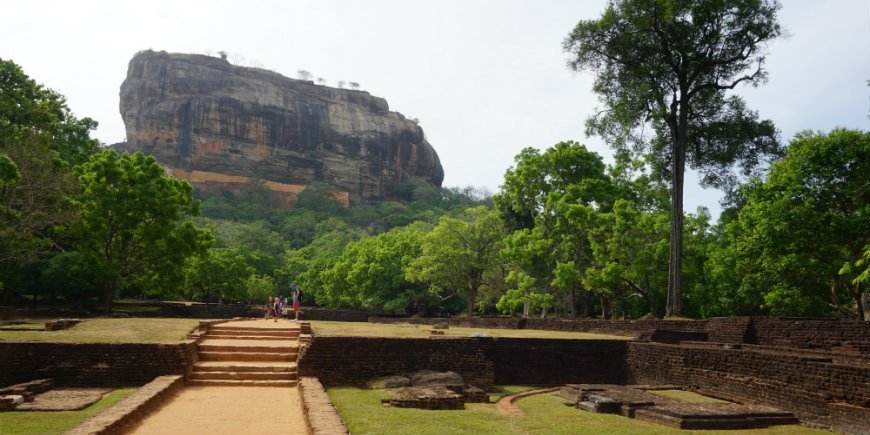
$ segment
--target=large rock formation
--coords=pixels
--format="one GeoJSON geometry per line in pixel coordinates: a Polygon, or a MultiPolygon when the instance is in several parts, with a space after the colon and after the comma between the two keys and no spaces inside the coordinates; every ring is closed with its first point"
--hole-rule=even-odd
{"type": "Polygon", "coordinates": [[[436,153],[416,123],[389,109],[385,100],[360,91],[319,86],[309,81],[291,79],[267,70],[234,66],[224,59],[206,56],[146,51],[137,54],[130,62],[127,77],[121,86],[120,111],[126,127],[127,143],[120,148],[151,154],[174,175],[187,179],[199,187],[212,190],[235,190],[246,183],[258,182],[274,191],[290,206],[304,187],[317,180],[337,187],[350,202],[383,200],[394,197],[393,190],[403,183],[426,183],[440,187],[444,173],[436,153]]]}

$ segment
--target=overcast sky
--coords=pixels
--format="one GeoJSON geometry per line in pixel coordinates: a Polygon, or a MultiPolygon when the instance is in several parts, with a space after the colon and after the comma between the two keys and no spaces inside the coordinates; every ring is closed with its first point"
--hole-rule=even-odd
{"type": "MultiPolygon", "coordinates": [[[[523,147],[545,148],[563,140],[577,140],[610,160],[611,151],[599,138],[585,138],[583,122],[599,104],[591,91],[592,75],[569,72],[560,43],[579,20],[597,18],[604,8],[605,0],[546,1],[464,0],[412,1],[163,1],[32,1],[6,1],[2,8],[3,35],[0,39],[0,58],[16,61],[31,78],[65,95],[73,112],[80,117],[88,116],[100,122],[95,136],[107,144],[123,141],[126,133],[118,110],[119,89],[131,57],[139,50],[149,49],[191,53],[216,53],[224,49],[237,64],[268,68],[293,78],[301,68],[334,85],[339,80],[359,82],[362,89],[388,100],[391,109],[417,119],[442,160],[446,186],[476,185],[496,191],[515,156],[523,147]]],[[[761,88],[740,91],[763,118],[773,119],[786,142],[803,129],[827,131],[838,126],[868,130],[870,103],[870,4],[866,0],[784,0],[779,19],[791,36],[769,46],[769,82],[761,88]]],[[[705,204],[718,216],[720,192],[698,188],[695,176],[687,178],[686,210],[705,204]]]]}

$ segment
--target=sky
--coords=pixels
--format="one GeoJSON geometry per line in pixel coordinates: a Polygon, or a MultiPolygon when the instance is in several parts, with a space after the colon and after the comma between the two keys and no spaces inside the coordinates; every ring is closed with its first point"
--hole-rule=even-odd
{"type": "MultiPolygon", "coordinates": [[[[132,55],[146,49],[209,54],[226,51],[235,64],[267,68],[293,78],[298,70],[306,70],[333,86],[340,80],[359,82],[361,89],[388,100],[391,109],[418,120],[439,155],[445,172],[444,186],[479,186],[496,193],[516,154],[525,147],[546,148],[564,140],[576,140],[612,162],[612,150],[597,137],[585,137],[584,122],[600,105],[592,91],[593,75],[569,71],[561,43],[580,19],[597,19],[607,3],[603,0],[421,0],[165,1],[6,1],[2,8],[3,36],[0,40],[0,58],[17,62],[32,79],[66,96],[73,114],[100,122],[94,136],[107,144],[123,141],[126,135],[119,111],[119,90],[132,55]]],[[[768,84],[736,90],[762,118],[774,121],[785,143],[801,130],[828,131],[836,127],[870,130],[870,4],[865,0],[783,0],[779,18],[789,35],[768,45],[768,84]]],[[[687,212],[706,205],[717,219],[722,192],[698,188],[696,175],[687,174],[685,202],[687,212]]]]}

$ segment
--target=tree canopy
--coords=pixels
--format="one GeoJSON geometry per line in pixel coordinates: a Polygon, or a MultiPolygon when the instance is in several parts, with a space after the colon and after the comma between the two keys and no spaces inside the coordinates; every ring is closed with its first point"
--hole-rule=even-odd
{"type": "Polygon", "coordinates": [[[646,154],[660,174],[671,180],[671,209],[667,315],[681,314],[684,173],[686,163],[701,172],[705,185],[726,186],[737,181],[729,170],[739,164],[747,175],[767,156],[779,154],[777,133],[771,121],[760,121],[739,96],[725,93],[741,84],[756,86],[765,81],[766,44],[783,33],[777,21],[778,3],[770,0],[742,0],[725,2],[717,0],[612,0],[600,19],[580,21],[562,44],[571,57],[568,66],[575,70],[590,70],[596,74],[594,88],[605,108],[587,121],[587,133],[603,136],[623,158],[634,153],[646,154]]]}
{"type": "Polygon", "coordinates": [[[192,188],[188,182],[167,175],[154,159],[141,154],[119,154],[111,149],[96,154],[87,162],[78,167],[76,171],[82,190],[76,201],[82,216],[71,228],[78,242],[78,250],[90,256],[94,267],[103,272],[102,286],[106,313],[111,313],[112,300],[118,290],[136,284],[151,293],[158,293],[166,287],[183,281],[183,266],[186,258],[205,249],[212,241],[211,233],[197,228],[184,218],[198,214],[198,203],[192,197],[192,188]]]}

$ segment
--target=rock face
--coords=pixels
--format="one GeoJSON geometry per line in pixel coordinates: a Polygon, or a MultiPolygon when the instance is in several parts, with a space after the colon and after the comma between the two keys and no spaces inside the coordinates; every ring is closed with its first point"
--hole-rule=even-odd
{"type": "Polygon", "coordinates": [[[146,51],[137,54],[130,62],[127,76],[120,90],[120,111],[126,127],[127,143],[119,146],[122,150],[143,152],[152,155],[173,174],[207,190],[237,190],[246,183],[258,182],[272,190],[290,206],[297,194],[313,182],[328,183],[341,191],[337,196],[348,202],[367,202],[393,198],[395,188],[404,183],[426,183],[440,187],[444,173],[436,153],[417,124],[398,113],[389,111],[387,102],[366,92],[320,86],[308,81],[291,79],[267,70],[234,66],[225,60],[208,56],[146,51]]]}

